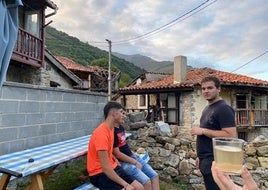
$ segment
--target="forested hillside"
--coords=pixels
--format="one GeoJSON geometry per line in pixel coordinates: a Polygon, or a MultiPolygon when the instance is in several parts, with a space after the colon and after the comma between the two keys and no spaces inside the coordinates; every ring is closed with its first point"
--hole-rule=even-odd
{"type": "Polygon", "coordinates": [[[125,60],[130,62],[141,68],[145,69],[147,71],[156,72],[173,73],[174,65],[174,63],[170,61],[157,61],[149,57],[137,54],[133,55],[126,55],[114,52],[113,51],[113,55],[114,55],[125,60]]]}
{"type": "MultiPolygon", "coordinates": [[[[174,62],[170,61],[157,61],[149,57],[142,55],[138,54],[132,55],[126,55],[114,52],[113,51],[113,55],[114,55],[125,60],[130,62],[139,67],[144,69],[149,72],[156,72],[171,73],[169,74],[174,73],[174,62]]],[[[187,67],[188,70],[193,69],[193,67],[189,65],[187,67]]]]}
{"type": "MultiPolygon", "coordinates": [[[[81,42],[78,38],[72,37],[65,33],[57,30],[51,27],[46,27],[46,45],[49,51],[50,51],[55,55],[68,57],[76,62],[85,66],[91,65],[92,62],[95,63],[104,58],[108,61],[108,52],[95,47],[90,45],[91,44],[81,42]]],[[[121,86],[122,87],[140,74],[146,71],[125,60],[112,55],[112,65],[123,73],[122,77],[121,86]]]]}

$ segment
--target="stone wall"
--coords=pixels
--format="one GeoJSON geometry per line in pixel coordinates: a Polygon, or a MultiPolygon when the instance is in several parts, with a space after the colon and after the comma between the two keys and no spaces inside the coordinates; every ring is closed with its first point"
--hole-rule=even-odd
{"type": "MultiPolygon", "coordinates": [[[[173,125],[169,126],[170,133],[167,132],[166,127],[164,133],[160,126],[150,123],[143,122],[143,114],[141,113],[129,114],[129,121],[125,123],[125,128],[131,131],[133,135],[128,141],[131,148],[135,151],[140,148],[143,148],[147,150],[150,156],[149,164],[159,173],[161,179],[168,182],[174,182],[182,184],[188,184],[189,189],[201,190],[205,189],[203,183],[203,179],[199,170],[195,168],[196,150],[196,143],[195,138],[190,133],[190,126],[177,126],[173,125]]],[[[245,146],[245,158],[246,164],[252,174],[260,189],[261,190],[268,189],[268,139],[263,136],[261,136],[245,146]]],[[[241,178],[237,176],[234,176],[235,182],[239,184],[243,183],[241,178]]]]}
{"type": "Polygon", "coordinates": [[[42,79],[42,85],[50,86],[50,82],[52,81],[57,83],[61,85],[57,88],[73,89],[73,85],[72,82],[69,77],[64,74],[62,74],[56,66],[48,62],[46,62],[46,67],[45,69],[41,68],[42,70],[40,78],[42,79]],[[48,77],[45,77],[46,76],[48,77]]]}
{"type": "MultiPolygon", "coordinates": [[[[139,103],[138,99],[139,100],[138,96],[140,95],[126,95],[126,100],[127,98],[125,109],[129,110],[130,111],[139,111],[137,110],[141,109],[138,104],[139,104],[139,103]]],[[[150,99],[150,103],[147,102],[149,106],[150,105],[156,105],[156,95],[152,94],[148,95],[146,95],[147,97],[150,96],[149,99],[150,99]]],[[[120,95],[119,99],[116,100],[121,103],[122,103],[122,98],[120,95]]],[[[146,105],[143,109],[147,110],[146,109],[146,107],[147,107],[146,105]]]]}
{"type": "Polygon", "coordinates": [[[47,87],[51,86],[50,82],[55,82],[59,84],[58,88],[67,89],[73,89],[74,87],[73,81],[62,71],[53,64],[47,59],[46,59],[44,67],[33,67],[25,65],[17,64],[11,61],[11,63],[9,66],[6,77],[6,81],[12,82],[16,82],[20,83],[38,85],[43,86],[47,86],[47,87]]]}
{"type": "Polygon", "coordinates": [[[12,64],[10,64],[8,69],[6,77],[6,81],[8,81],[24,83],[38,85],[40,84],[40,69],[38,68],[26,66],[24,67],[12,64]]]}
{"type": "Polygon", "coordinates": [[[103,108],[107,100],[106,94],[87,92],[75,90],[69,90],[47,87],[43,87],[31,85],[9,82],[4,84],[0,92],[0,155],[25,149],[39,146],[68,139],[73,138],[91,133],[96,126],[103,120],[103,108]]]}
{"type": "MultiPolygon", "coordinates": [[[[127,105],[124,107],[127,109],[131,109],[129,110],[134,109],[138,109],[138,95],[126,95],[127,102],[126,100],[127,105]]],[[[122,98],[121,96],[120,98],[122,98]]]]}

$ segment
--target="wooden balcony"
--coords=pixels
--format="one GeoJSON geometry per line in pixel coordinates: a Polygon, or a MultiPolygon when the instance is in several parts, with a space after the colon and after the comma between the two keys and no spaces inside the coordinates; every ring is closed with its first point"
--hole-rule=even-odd
{"type": "Polygon", "coordinates": [[[237,127],[241,128],[245,128],[262,127],[268,127],[268,110],[258,109],[236,109],[236,123],[237,127]]]}
{"type": "Polygon", "coordinates": [[[12,59],[20,63],[22,63],[38,67],[41,67],[43,63],[44,57],[44,44],[43,40],[29,33],[20,27],[19,29],[16,43],[13,50],[12,59]]]}

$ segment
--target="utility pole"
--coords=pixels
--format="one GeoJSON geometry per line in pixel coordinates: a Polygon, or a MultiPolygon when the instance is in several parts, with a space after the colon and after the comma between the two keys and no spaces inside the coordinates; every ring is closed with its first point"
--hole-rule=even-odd
{"type": "Polygon", "coordinates": [[[108,101],[111,101],[111,48],[112,44],[111,40],[106,39],[107,43],[108,41],[109,49],[109,59],[108,74],[108,101]]]}

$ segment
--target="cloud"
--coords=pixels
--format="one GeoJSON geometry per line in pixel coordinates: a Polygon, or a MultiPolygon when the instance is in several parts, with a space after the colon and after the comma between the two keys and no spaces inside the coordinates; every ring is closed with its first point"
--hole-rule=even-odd
{"type": "MultiPolygon", "coordinates": [[[[104,39],[110,39],[113,43],[113,51],[125,54],[141,54],[157,60],[171,60],[178,55],[186,55],[191,63],[197,67],[209,66],[216,69],[228,71],[236,68],[264,52],[268,49],[268,4],[265,0],[243,1],[223,0],[225,1],[210,1],[211,5],[186,19],[177,23],[154,35],[127,43],[119,44],[115,44],[118,41],[131,39],[151,31],[160,27],[175,19],[201,4],[205,0],[180,1],[172,0],[168,1],[158,0],[146,0],[140,1],[126,0],[122,1],[110,0],[52,0],[58,5],[59,9],[58,13],[52,17],[53,21],[52,26],[56,28],[102,49],[107,50],[107,45],[104,39]],[[95,43],[94,45],[95,40],[104,44],[95,43]]],[[[262,57],[263,67],[267,72],[261,75],[262,78],[268,80],[268,56],[267,54],[262,57]]],[[[247,68],[256,69],[253,67],[248,66],[240,70],[246,73],[247,68]]],[[[259,63],[257,59],[254,63],[259,63]]]]}

